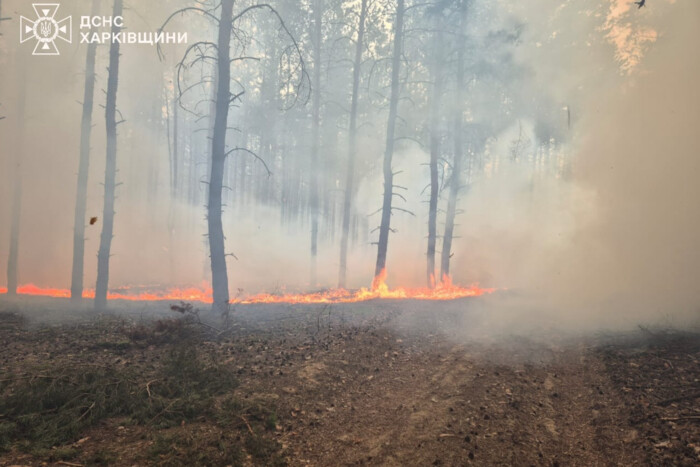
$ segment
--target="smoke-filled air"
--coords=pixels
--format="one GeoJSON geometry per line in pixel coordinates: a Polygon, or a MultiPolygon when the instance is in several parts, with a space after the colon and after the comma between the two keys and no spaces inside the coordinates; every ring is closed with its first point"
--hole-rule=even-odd
{"type": "MultiPolygon", "coordinates": [[[[668,344],[700,323],[700,85],[700,3],[696,0],[241,0],[65,0],[59,3],[0,0],[0,318],[40,327],[107,326],[130,349],[136,332],[150,348],[202,338],[235,343],[246,351],[274,348],[279,339],[300,353],[302,363],[317,358],[298,349],[337,349],[332,342],[367,332],[353,344],[399,360],[414,339],[436,360],[419,363],[435,371],[453,350],[435,350],[442,345],[469,346],[487,374],[497,365],[549,364],[559,357],[538,358],[570,338],[584,352],[610,352],[586,371],[623,375],[611,355],[637,355],[618,342],[638,339],[668,344]],[[513,342],[514,335],[529,342],[524,350],[513,342]],[[395,341],[403,350],[381,347],[395,341]]],[[[438,464],[430,456],[413,458],[409,447],[363,446],[361,432],[344,439],[347,452],[336,460],[292,439],[299,429],[239,403],[228,426],[239,433],[240,454],[215,457],[179,457],[183,452],[115,458],[115,464],[246,465],[364,463],[381,465],[438,464]],[[275,434],[280,450],[270,448],[265,429],[275,434]]],[[[76,407],[69,438],[55,438],[27,451],[20,442],[38,436],[13,407],[0,405],[0,455],[15,463],[66,461],[68,465],[94,465],[98,446],[77,457],[37,454],[39,447],[55,450],[85,435],[85,423],[125,415],[138,427],[170,422],[184,429],[188,415],[156,388],[170,376],[150,373],[140,386],[147,398],[142,413],[117,413],[93,400],[76,407]]],[[[700,452],[700,444],[682,444],[689,458],[678,458],[666,436],[637,429],[619,435],[628,446],[613,464],[681,465],[700,452]]],[[[505,457],[495,446],[481,464],[603,465],[612,458],[600,447],[601,457],[569,457],[572,446],[505,457]]],[[[462,465],[485,453],[472,447],[430,450],[449,465],[462,465]]],[[[434,433],[441,444],[482,436],[474,424],[453,430],[448,427],[434,433]]],[[[568,433],[551,414],[537,426],[559,440],[586,436],[568,433]]],[[[330,362],[296,369],[316,388],[330,362]]],[[[280,403],[300,421],[315,410],[305,400],[280,403]]],[[[696,411],[650,414],[654,420],[698,420],[696,411]]],[[[252,360],[235,367],[235,375],[269,373],[252,360]]],[[[203,373],[236,356],[196,360],[203,373]]],[[[632,377],[613,381],[632,395],[641,384],[632,377]]],[[[675,396],[640,394],[672,407],[675,396]]],[[[22,391],[0,379],[0,395],[22,391]]],[[[562,373],[540,367],[542,382],[562,373]]],[[[313,434],[305,423],[304,440],[322,441],[313,434]]],[[[659,357],[675,371],[674,356],[659,357]]],[[[340,412],[343,402],[319,410],[340,412]]],[[[697,381],[697,367],[682,381],[697,381]]],[[[353,378],[350,370],[332,381],[353,378]]]]}
{"type": "Polygon", "coordinates": [[[474,291],[509,290],[516,305],[576,314],[655,312],[695,311],[698,223],[692,177],[697,169],[696,53],[680,54],[697,42],[697,5],[660,0],[652,11],[624,1],[514,5],[507,2],[438,2],[412,5],[375,2],[284,2],[269,6],[237,2],[233,7],[227,83],[220,83],[219,32],[221,5],[182,2],[124,5],[117,33],[106,20],[117,6],[105,1],[72,2],[54,14],[72,16],[73,41],[54,39],[59,55],[38,56],[32,40],[16,44],[16,16],[33,14],[27,4],[5,0],[2,48],[2,202],[3,267],[0,278],[8,292],[92,297],[102,281],[100,296],[197,298],[223,304],[262,294],[282,295],[345,289],[375,288],[383,277],[388,289],[458,287],[474,291]],[[110,34],[123,35],[114,64],[112,43],[110,34]]]}

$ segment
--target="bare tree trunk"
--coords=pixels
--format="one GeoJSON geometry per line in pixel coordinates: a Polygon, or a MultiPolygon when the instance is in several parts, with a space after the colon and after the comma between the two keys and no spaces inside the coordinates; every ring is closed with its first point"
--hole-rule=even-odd
{"type": "Polygon", "coordinates": [[[229,309],[229,296],[224,237],[222,222],[222,191],[226,151],[226,135],[230,98],[230,43],[231,37],[233,0],[222,0],[218,34],[218,68],[216,102],[216,109],[212,139],[211,172],[209,182],[208,205],[207,217],[213,293],[213,310],[220,313],[226,317],[229,309]]]}
{"type": "Polygon", "coordinates": [[[365,23],[367,12],[367,6],[368,0],[362,0],[358,28],[358,35],[356,43],[355,56],[353,68],[352,96],[351,103],[349,129],[349,142],[347,166],[346,179],[343,203],[343,211],[341,241],[339,275],[339,287],[346,288],[348,239],[350,224],[350,219],[353,208],[352,202],[354,193],[355,162],[357,150],[357,113],[359,94],[360,75],[361,69],[365,23]]]}
{"type": "Polygon", "coordinates": [[[193,139],[192,146],[189,153],[188,164],[188,173],[187,178],[188,182],[187,193],[187,203],[192,206],[196,206],[198,202],[197,199],[197,192],[200,185],[196,171],[196,154],[199,154],[201,141],[197,139],[193,139]]]}
{"type": "MultiPolygon", "coordinates": [[[[209,114],[207,148],[207,155],[212,154],[212,145],[216,114],[216,98],[218,91],[219,76],[218,65],[214,65],[211,87],[211,93],[209,110],[209,114]]],[[[206,173],[211,173],[211,158],[206,156],[206,173]]],[[[208,185],[204,184],[205,196],[208,201],[208,185]]]]}
{"type": "MultiPolygon", "coordinates": [[[[120,42],[114,41],[110,44],[109,59],[109,64],[105,115],[106,125],[106,159],[104,189],[103,224],[100,240],[100,246],[98,252],[98,260],[97,277],[95,293],[95,309],[106,309],[108,285],[109,281],[109,262],[113,232],[116,179],[117,134],[116,109],[116,101],[118,85],[119,57],[120,42]]],[[[123,0],[114,0],[114,4],[112,17],[122,16],[123,0]]],[[[112,35],[118,34],[121,28],[114,23],[111,29],[112,35]]]]}
{"type": "Polygon", "coordinates": [[[162,88],[162,95],[164,106],[166,134],[166,140],[168,152],[168,161],[169,177],[168,184],[170,197],[172,197],[173,164],[172,151],[171,126],[171,111],[170,107],[171,103],[167,87],[162,88]]]}
{"type": "Polygon", "coordinates": [[[310,186],[309,205],[311,221],[311,286],[316,285],[317,279],[316,275],[319,219],[319,206],[318,171],[319,165],[318,161],[320,140],[320,103],[321,59],[322,19],[321,0],[315,0],[313,8],[314,22],[313,57],[314,68],[313,72],[312,119],[312,141],[310,167],[310,186]]]}
{"type": "MultiPolygon", "coordinates": [[[[443,241],[441,260],[441,281],[450,275],[450,259],[452,255],[451,249],[455,224],[456,208],[461,184],[464,155],[462,135],[463,129],[463,100],[464,74],[464,44],[459,45],[457,60],[455,100],[453,120],[454,157],[449,190],[445,229],[443,241]]],[[[466,4],[462,2],[460,24],[460,32],[464,27],[464,17],[466,13],[466,4]]]]}
{"type": "MultiPolygon", "coordinates": [[[[215,64],[213,71],[213,79],[211,85],[211,94],[209,110],[208,133],[205,161],[206,161],[205,174],[211,174],[212,160],[211,154],[213,154],[213,142],[217,103],[216,98],[218,91],[219,76],[218,71],[218,64],[215,64]]],[[[204,183],[204,199],[209,200],[209,183],[204,183]]],[[[210,250],[209,237],[205,235],[204,240],[204,244],[205,250],[210,250]]],[[[210,269],[205,257],[203,265],[203,274],[207,274],[207,269],[210,269]]]]}
{"type": "Polygon", "coordinates": [[[179,119],[178,114],[178,100],[177,95],[174,95],[172,106],[173,110],[173,131],[172,154],[172,171],[171,192],[171,196],[173,200],[177,198],[178,194],[179,176],[178,168],[179,164],[179,140],[178,123],[179,119]]]}
{"type": "Polygon", "coordinates": [[[434,44],[433,81],[431,101],[430,132],[430,188],[427,255],[427,283],[429,287],[435,287],[435,265],[437,230],[437,213],[439,182],[438,177],[438,161],[440,154],[440,140],[439,127],[443,79],[442,64],[442,23],[439,19],[442,13],[440,12],[435,25],[436,30],[434,44]]]}
{"type": "MultiPolygon", "coordinates": [[[[178,154],[179,150],[178,145],[178,105],[177,87],[173,90],[172,107],[172,143],[170,140],[170,114],[166,115],[167,120],[168,134],[168,146],[170,153],[170,193],[167,223],[168,235],[169,262],[170,266],[169,270],[171,280],[176,277],[175,252],[175,234],[176,202],[178,194],[178,167],[179,163],[178,154]]],[[[169,108],[166,100],[165,108],[169,108]]],[[[166,99],[169,93],[166,91],[166,99]]]]}
{"type": "MultiPolygon", "coordinates": [[[[22,164],[24,156],[24,131],[22,130],[16,133],[17,142],[15,153],[15,167],[13,197],[11,214],[10,241],[8,254],[7,273],[7,294],[11,296],[16,295],[18,284],[18,271],[19,237],[23,188],[22,190],[23,175],[22,164]]],[[[24,120],[26,101],[26,72],[23,64],[18,100],[17,125],[24,127],[24,120]]]]}
{"type": "MultiPolygon", "coordinates": [[[[155,136],[149,140],[148,151],[152,154],[158,154],[161,143],[161,129],[160,125],[162,114],[162,102],[160,98],[152,100],[150,115],[150,123],[149,128],[153,131],[155,136]]],[[[148,208],[151,213],[157,208],[158,200],[158,188],[160,161],[159,158],[153,157],[148,160],[148,175],[147,179],[148,187],[148,208]]],[[[154,226],[158,224],[158,219],[154,216],[153,220],[154,226]]]]}
{"type": "Polygon", "coordinates": [[[381,274],[386,268],[386,263],[392,206],[393,188],[393,181],[392,162],[395,139],[395,128],[397,115],[399,95],[399,75],[402,52],[403,32],[404,0],[398,0],[396,12],[396,18],[394,34],[394,51],[392,61],[392,76],[390,102],[383,167],[384,181],[384,189],[381,221],[379,233],[377,260],[375,270],[375,278],[381,274]]]}
{"type": "MultiPolygon", "coordinates": [[[[97,44],[94,40],[87,45],[85,72],[85,79],[81,126],[80,150],[76,197],[74,215],[74,232],[71,286],[71,300],[81,300],[83,291],[84,271],[85,228],[86,216],[87,192],[90,155],[90,148],[94,91],[96,77],[95,72],[95,60],[97,44]]],[[[94,18],[99,12],[99,6],[100,0],[93,0],[91,14],[94,18]]]]}
{"type": "MultiPolygon", "coordinates": [[[[276,73],[278,60],[274,57],[265,61],[264,69],[262,74],[261,93],[261,106],[264,110],[266,117],[266,126],[260,133],[260,144],[261,150],[260,155],[262,159],[270,162],[273,172],[277,167],[277,156],[276,152],[278,131],[277,112],[277,108],[275,104],[275,97],[277,82],[277,77],[276,73]]],[[[262,185],[264,199],[266,203],[271,203],[275,198],[275,192],[276,184],[271,181],[266,171],[262,175],[265,179],[262,185]]]]}

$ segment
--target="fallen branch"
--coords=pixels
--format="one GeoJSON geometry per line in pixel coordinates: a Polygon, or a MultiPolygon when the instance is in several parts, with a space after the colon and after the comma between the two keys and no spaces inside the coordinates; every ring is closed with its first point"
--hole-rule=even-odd
{"type": "Polygon", "coordinates": [[[88,408],[77,420],[78,421],[79,421],[85,417],[94,407],[95,406],[95,402],[93,402],[88,408]]]}
{"type": "Polygon", "coordinates": [[[154,420],[164,413],[168,411],[168,409],[178,400],[176,399],[175,399],[171,401],[166,407],[153,417],[151,419],[149,422],[149,423],[153,423],[154,420]]]}
{"type": "Polygon", "coordinates": [[[660,420],[665,421],[672,421],[693,420],[700,420],[700,415],[687,415],[689,416],[669,417],[664,417],[660,418],[660,420]]]}
{"type": "Polygon", "coordinates": [[[254,432],[253,432],[252,428],[244,416],[240,415],[239,414],[239,418],[241,418],[247,427],[251,435],[255,436],[254,432]]]}
{"type": "Polygon", "coordinates": [[[158,381],[158,379],[154,379],[146,383],[146,389],[149,399],[151,399],[152,395],[150,389],[150,385],[158,381]]]}
{"type": "Polygon", "coordinates": [[[674,402],[678,402],[684,400],[692,400],[700,397],[700,392],[696,392],[691,394],[679,396],[667,399],[661,401],[656,403],[655,405],[661,406],[665,406],[670,404],[674,402]]]}

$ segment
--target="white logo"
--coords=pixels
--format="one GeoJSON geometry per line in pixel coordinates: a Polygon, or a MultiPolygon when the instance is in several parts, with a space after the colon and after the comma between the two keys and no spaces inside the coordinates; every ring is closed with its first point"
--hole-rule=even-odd
{"type": "Polygon", "coordinates": [[[70,43],[72,42],[72,19],[70,16],[56,22],[55,16],[60,5],[58,4],[33,4],[37,19],[33,21],[23,16],[20,17],[20,43],[23,43],[33,38],[38,41],[33,51],[33,55],[60,55],[55,43],[57,38],[70,43]]]}

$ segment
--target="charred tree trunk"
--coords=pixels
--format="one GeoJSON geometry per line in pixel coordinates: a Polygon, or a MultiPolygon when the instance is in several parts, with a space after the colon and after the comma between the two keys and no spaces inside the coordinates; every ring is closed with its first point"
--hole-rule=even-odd
{"type": "MultiPolygon", "coordinates": [[[[95,293],[95,309],[102,309],[106,307],[109,278],[109,262],[113,232],[116,179],[117,133],[116,110],[116,101],[118,85],[119,59],[120,42],[115,41],[110,44],[107,91],[105,111],[106,131],[106,159],[104,189],[103,223],[98,254],[98,260],[97,277],[95,293]]],[[[114,4],[112,17],[122,16],[123,0],[114,0],[114,4]]],[[[114,23],[111,29],[112,35],[118,34],[121,28],[114,23]]]]}
{"type": "MultiPolygon", "coordinates": [[[[85,72],[85,79],[81,126],[80,150],[76,197],[74,215],[74,231],[73,254],[71,285],[71,300],[81,300],[83,291],[84,271],[85,229],[88,179],[90,156],[90,148],[95,79],[95,60],[97,43],[92,41],[87,45],[85,72]]],[[[99,0],[93,0],[91,13],[93,17],[99,13],[99,0]]]]}
{"type": "Polygon", "coordinates": [[[355,164],[357,149],[357,113],[359,94],[359,89],[366,15],[368,0],[362,0],[358,28],[358,34],[356,45],[353,72],[352,92],[349,127],[349,141],[343,209],[339,274],[339,287],[346,288],[348,239],[350,226],[350,219],[353,207],[355,164]]]}
{"type": "MultiPolygon", "coordinates": [[[[441,259],[441,281],[450,276],[450,268],[451,250],[455,224],[456,209],[461,183],[461,177],[464,154],[462,134],[463,130],[463,94],[462,90],[464,86],[464,47],[461,43],[458,50],[457,60],[455,102],[453,120],[454,157],[449,189],[448,201],[441,259]]],[[[464,28],[465,4],[463,3],[461,7],[460,30],[464,28]]]]}
{"type": "Polygon", "coordinates": [[[427,254],[427,283],[429,287],[435,287],[435,265],[437,230],[437,213],[439,182],[438,177],[438,161],[440,154],[440,138],[439,127],[443,79],[442,66],[442,39],[441,22],[438,18],[435,25],[436,29],[436,35],[434,43],[433,81],[431,101],[430,130],[430,187],[427,254]]]}
{"type": "Polygon", "coordinates": [[[226,155],[226,136],[230,97],[230,43],[231,37],[233,0],[222,0],[217,43],[218,53],[217,65],[218,69],[216,95],[216,109],[212,139],[211,169],[209,181],[207,217],[213,293],[213,310],[227,317],[229,306],[229,296],[224,237],[222,222],[222,193],[224,170],[226,155]]]}
{"type": "MultiPolygon", "coordinates": [[[[24,156],[24,130],[16,131],[17,144],[15,154],[15,167],[13,197],[11,214],[10,241],[8,252],[7,275],[7,294],[11,296],[16,295],[18,284],[19,233],[20,229],[22,197],[23,191],[22,185],[23,177],[22,164],[24,156]]],[[[18,99],[17,125],[24,127],[24,120],[26,100],[26,86],[25,71],[23,67],[18,99]]]]}
{"type": "Polygon", "coordinates": [[[381,274],[386,268],[386,263],[392,206],[393,190],[393,181],[392,162],[395,139],[395,128],[397,115],[399,95],[399,75],[402,52],[403,32],[404,0],[398,0],[396,12],[396,21],[394,27],[394,49],[392,61],[392,73],[390,103],[386,139],[386,144],[383,164],[384,184],[384,189],[381,221],[379,233],[377,260],[375,270],[375,278],[381,274]]]}
{"type": "Polygon", "coordinates": [[[310,164],[310,185],[309,206],[311,221],[311,285],[315,287],[317,280],[316,276],[319,218],[319,212],[318,163],[320,140],[320,97],[321,63],[322,17],[321,0],[315,0],[313,9],[314,21],[313,58],[314,67],[313,71],[312,120],[312,142],[310,164]]]}

